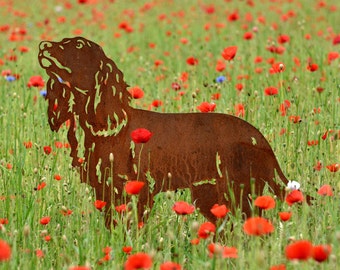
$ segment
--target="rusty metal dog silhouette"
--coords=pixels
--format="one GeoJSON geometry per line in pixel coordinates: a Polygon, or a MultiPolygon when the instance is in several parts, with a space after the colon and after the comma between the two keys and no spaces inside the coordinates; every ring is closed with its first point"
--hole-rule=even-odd
{"type": "MultiPolygon", "coordinates": [[[[241,119],[230,115],[215,113],[158,113],[134,108],[129,105],[130,97],[123,75],[114,62],[106,56],[101,47],[95,43],[82,37],[66,38],[59,42],[44,41],[39,44],[39,63],[49,76],[47,87],[48,113],[48,121],[52,131],[58,131],[63,123],[70,119],[68,137],[71,147],[72,166],[79,167],[81,181],[90,184],[95,190],[97,199],[106,201],[108,206],[122,204],[124,186],[127,180],[137,180],[136,168],[138,164],[139,180],[146,184],[139,195],[138,208],[139,216],[141,220],[146,206],[151,208],[153,204],[153,197],[160,192],[185,188],[190,189],[192,200],[206,218],[211,221],[216,221],[210,210],[214,204],[225,204],[233,209],[240,206],[246,215],[251,215],[250,195],[260,195],[266,186],[280,198],[284,198],[285,186],[288,181],[284,175],[269,144],[263,135],[252,125],[241,119]],[[138,144],[131,148],[131,132],[138,128],[145,128],[154,134],[146,144],[138,144]],[[84,163],[79,162],[79,139],[75,129],[76,122],[83,132],[84,163]]],[[[107,207],[107,226],[111,221],[111,207],[107,207]]]]}

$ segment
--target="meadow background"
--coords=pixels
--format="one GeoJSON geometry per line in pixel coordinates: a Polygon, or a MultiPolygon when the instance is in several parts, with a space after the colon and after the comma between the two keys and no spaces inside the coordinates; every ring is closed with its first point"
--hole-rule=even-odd
{"type": "Polygon", "coordinates": [[[0,240],[0,269],[82,269],[121,269],[131,254],[143,252],[152,260],[151,269],[160,269],[161,264],[172,261],[177,264],[176,268],[163,265],[164,269],[276,269],[337,269],[340,264],[340,211],[339,206],[340,174],[340,75],[340,6],[338,1],[285,0],[211,1],[161,1],[74,1],[18,1],[0,0],[0,240]],[[102,213],[95,208],[95,198],[90,187],[80,183],[79,175],[71,166],[65,128],[56,134],[50,130],[47,120],[47,103],[43,97],[47,76],[37,61],[38,45],[41,40],[56,40],[79,35],[83,36],[101,45],[106,53],[124,73],[127,83],[142,90],[131,103],[135,107],[162,112],[200,112],[199,108],[238,116],[251,123],[263,133],[270,143],[286,176],[301,183],[303,192],[315,198],[314,205],[288,205],[277,200],[275,209],[265,211],[264,215],[274,226],[273,233],[263,236],[247,235],[243,229],[244,221],[239,214],[230,214],[218,223],[216,235],[198,241],[197,230],[206,220],[196,211],[190,215],[179,216],[171,209],[178,200],[190,201],[188,192],[166,193],[158,197],[153,214],[141,230],[127,225],[133,217],[130,213],[114,213],[118,224],[111,232],[105,228],[102,213]],[[329,245],[331,252],[325,261],[319,263],[312,258],[305,260],[289,260],[285,254],[286,246],[299,240],[306,240],[315,245],[329,245]],[[212,255],[211,242],[237,249],[237,258],[226,258],[217,250],[212,255]],[[237,55],[230,61],[222,57],[223,49],[237,45],[237,55]],[[284,223],[277,214],[288,210],[293,216],[284,223]],[[320,195],[319,189],[325,185],[330,185],[332,194],[320,195]]]}

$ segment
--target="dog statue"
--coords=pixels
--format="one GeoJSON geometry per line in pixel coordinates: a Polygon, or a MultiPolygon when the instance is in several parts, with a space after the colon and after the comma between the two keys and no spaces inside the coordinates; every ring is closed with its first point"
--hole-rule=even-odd
{"type": "Polygon", "coordinates": [[[129,106],[130,96],[123,75],[114,62],[107,57],[99,45],[82,37],[66,38],[59,42],[42,41],[39,46],[39,63],[49,76],[47,87],[48,119],[51,129],[56,132],[65,121],[70,120],[68,137],[71,147],[72,165],[80,168],[81,181],[91,185],[95,190],[97,199],[107,201],[107,227],[111,224],[111,206],[123,203],[124,186],[128,180],[142,180],[145,184],[139,195],[138,208],[139,218],[142,220],[146,205],[151,208],[153,204],[153,197],[160,192],[187,188],[191,191],[192,200],[203,215],[212,222],[216,220],[210,210],[214,204],[225,204],[234,211],[238,206],[246,215],[251,216],[251,198],[261,195],[266,185],[272,193],[283,199],[285,194],[285,187],[288,183],[269,144],[263,135],[249,123],[235,116],[217,113],[160,113],[137,109],[129,106]],[[139,128],[145,128],[153,134],[149,142],[132,144],[131,132],[139,128]],[[83,146],[83,162],[79,162],[79,139],[76,133],[76,122],[84,132],[83,146]]]}

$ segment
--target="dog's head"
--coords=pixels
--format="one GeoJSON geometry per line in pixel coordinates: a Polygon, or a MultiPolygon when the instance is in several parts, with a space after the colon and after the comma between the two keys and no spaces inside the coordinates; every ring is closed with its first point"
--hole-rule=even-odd
{"type": "Polygon", "coordinates": [[[84,90],[88,90],[94,83],[93,79],[97,71],[103,67],[106,57],[101,47],[95,43],[81,37],[76,37],[74,38],[66,38],[59,42],[42,41],[39,46],[39,56],[38,56],[40,65],[45,69],[50,77],[55,77],[57,80],[65,82],[72,83],[72,86],[84,90]]]}
{"type": "Polygon", "coordinates": [[[114,117],[115,114],[122,118],[123,116],[121,106],[127,106],[130,98],[129,92],[125,90],[127,86],[123,79],[123,74],[111,59],[107,57],[99,45],[91,41],[81,37],[76,37],[72,38],[66,38],[59,42],[43,41],[39,44],[39,53],[38,57],[41,67],[45,69],[50,78],[47,88],[47,98],[49,102],[49,122],[52,129],[57,131],[62,123],[74,114],[79,115],[93,131],[103,131],[109,129],[108,118],[114,127],[117,121],[114,117]]]}

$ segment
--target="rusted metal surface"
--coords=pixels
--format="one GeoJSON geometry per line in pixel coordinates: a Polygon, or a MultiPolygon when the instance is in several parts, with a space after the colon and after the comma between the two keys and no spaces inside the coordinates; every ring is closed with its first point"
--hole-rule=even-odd
{"type": "MultiPolygon", "coordinates": [[[[190,188],[193,201],[207,219],[215,221],[210,209],[215,204],[226,204],[229,208],[242,207],[242,211],[249,216],[251,212],[249,194],[260,195],[267,183],[273,193],[283,199],[287,181],[268,142],[257,129],[242,119],[230,115],[214,113],[159,113],[136,109],[129,105],[130,96],[122,73],[113,61],[107,57],[100,46],[93,42],[80,37],[66,38],[59,42],[44,41],[40,43],[39,62],[50,77],[47,85],[48,119],[51,129],[56,132],[65,121],[70,120],[68,139],[71,146],[72,165],[80,169],[81,180],[91,185],[95,190],[97,199],[104,200],[110,205],[120,205],[123,201],[123,189],[127,180],[137,180],[136,166],[139,170],[139,180],[146,183],[139,196],[139,214],[141,219],[145,206],[152,207],[154,195],[162,191],[190,188]],[[130,133],[137,128],[145,128],[152,132],[152,138],[145,144],[136,144],[132,150],[130,133]],[[84,162],[80,164],[78,151],[79,139],[75,131],[75,125],[79,126],[84,133],[84,162]]],[[[107,224],[110,224],[110,209],[108,213],[107,224]]]]}

